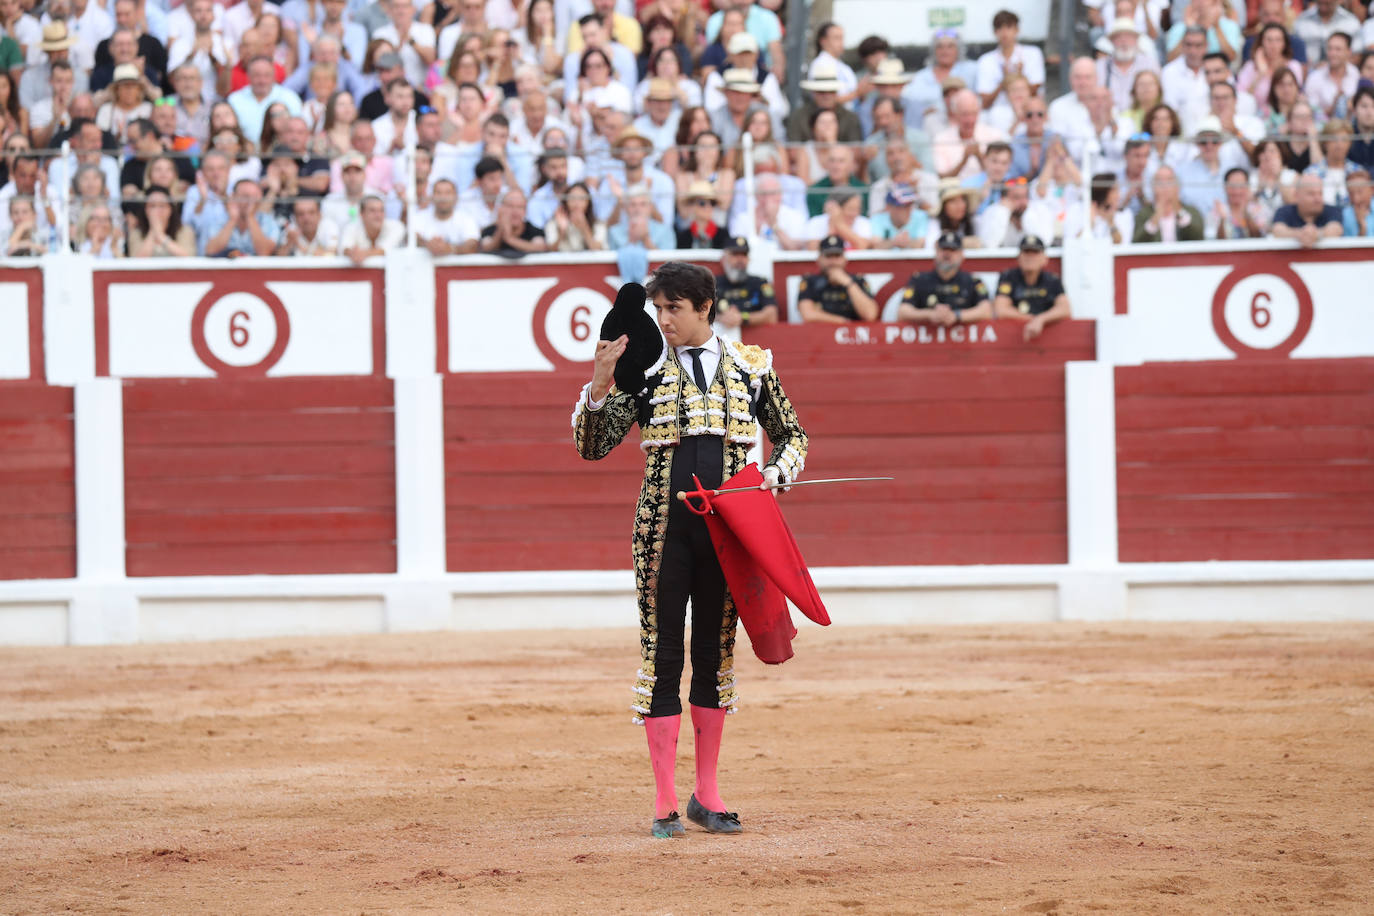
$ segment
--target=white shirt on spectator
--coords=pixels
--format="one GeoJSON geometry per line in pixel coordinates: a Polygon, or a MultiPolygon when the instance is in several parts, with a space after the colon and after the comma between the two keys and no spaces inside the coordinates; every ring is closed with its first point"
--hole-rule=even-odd
{"type": "Polygon", "coordinates": [[[253,14],[246,0],[242,0],[232,6],[225,6],[220,27],[224,36],[236,52],[244,32],[254,27],[259,16],[264,13],[271,13],[281,18],[281,8],[275,3],[263,2],[259,14],[253,14]]]}
{"type": "Polygon", "coordinates": [[[255,96],[251,85],[246,85],[237,91],[230,93],[226,100],[238,118],[239,125],[245,136],[251,139],[261,137],[263,122],[267,109],[276,102],[281,102],[292,116],[299,115],[302,109],[301,99],[292,91],[279,84],[274,84],[265,98],[260,100],[255,96]]]}
{"type": "Polygon", "coordinates": [[[338,251],[341,255],[352,248],[379,248],[385,251],[400,247],[405,243],[406,231],[404,225],[398,220],[386,217],[375,242],[368,237],[360,219],[355,219],[343,231],[340,238],[338,251]]]}
{"type": "Polygon", "coordinates": [[[1192,123],[1206,115],[1210,108],[1210,93],[1208,83],[1201,67],[1196,71],[1191,70],[1181,56],[1164,66],[1161,72],[1161,81],[1164,102],[1174,109],[1184,123],[1192,123]]]}
{"type": "MultiPolygon", "coordinates": [[[[617,42],[612,41],[607,43],[603,49],[611,59],[614,80],[622,84],[632,94],[638,80],[638,67],[635,56],[629,49],[617,42]]],[[[571,103],[578,100],[578,81],[582,55],[568,54],[564,58],[563,72],[564,88],[564,103],[571,103]]],[[[626,111],[631,112],[633,107],[627,107],[626,111]]]]}
{"type": "Polygon", "coordinates": [[[1001,49],[997,47],[979,57],[977,61],[978,72],[976,90],[981,95],[998,92],[998,101],[1002,101],[1005,97],[1000,88],[1005,76],[1008,63],[1020,65],[1020,73],[1034,86],[1043,86],[1045,82],[1045,69],[1043,53],[1037,47],[1021,44],[1016,44],[1009,62],[1003,55],[1001,49]]]}
{"type": "Polygon", "coordinates": [[[297,238],[295,244],[287,254],[295,256],[314,256],[326,253],[333,254],[339,250],[340,229],[332,220],[321,216],[314,239],[306,239],[297,227],[297,238]]]}
{"type": "Polygon", "coordinates": [[[1048,131],[1063,138],[1065,147],[1075,162],[1080,161],[1082,149],[1087,140],[1096,135],[1090,115],[1085,105],[1071,92],[1052,101],[1048,107],[1048,131]]]}
{"type": "MultiPolygon", "coordinates": [[[[936,173],[946,175],[964,156],[965,139],[960,138],[957,126],[951,125],[936,134],[932,141],[934,165],[936,173]]],[[[1006,133],[980,122],[975,125],[973,140],[979,144],[981,151],[985,151],[988,144],[992,142],[1010,140],[1006,133]]],[[[979,159],[969,157],[955,177],[964,178],[971,177],[983,171],[979,159]]],[[[1091,122],[1088,129],[1091,133],[1091,122]]]]}
{"type": "Polygon", "coordinates": [[[672,111],[663,125],[656,125],[649,114],[641,115],[633,121],[633,127],[640,133],[647,137],[654,145],[655,150],[653,155],[646,161],[656,166],[665,152],[675,146],[680,114],[676,111],[672,111]]]}
{"type": "Polygon", "coordinates": [[[171,40],[168,55],[167,70],[169,74],[188,61],[200,72],[204,89],[202,94],[211,93],[210,98],[214,98],[212,89],[216,86],[218,72],[214,61],[226,66],[231,65],[235,58],[232,46],[221,31],[211,28],[211,52],[195,49],[195,38],[194,33],[188,36],[178,36],[171,40]]]}
{"type": "MultiPolygon", "coordinates": [[[[99,43],[112,35],[115,25],[112,17],[94,0],[88,0],[85,11],[78,17],[69,18],[66,22],[70,34],[75,35],[84,52],[83,59],[93,62],[95,50],[99,43]]],[[[45,12],[40,19],[40,25],[47,25],[52,21],[51,17],[45,12]]]]}
{"type": "Polygon", "coordinates": [[[1343,32],[1352,37],[1352,51],[1359,52],[1363,46],[1361,40],[1361,25],[1359,19],[1340,5],[1335,6],[1331,20],[1323,23],[1317,5],[1312,4],[1295,17],[1292,31],[1296,39],[1304,42],[1309,70],[1325,59],[1325,47],[1327,39],[1335,32],[1343,32]]]}
{"type": "Polygon", "coordinates": [[[807,73],[809,79],[816,79],[817,64],[826,63],[833,66],[835,75],[841,85],[838,95],[846,95],[855,91],[859,80],[852,68],[826,51],[820,51],[810,64],[807,73]]]}
{"type": "MultiPolygon", "coordinates": [[[[395,25],[388,24],[372,34],[372,40],[382,39],[390,42],[397,48],[403,64],[406,78],[411,85],[419,87],[425,84],[428,67],[415,49],[408,41],[402,45],[395,25]]],[[[431,48],[436,48],[436,38],[433,27],[417,20],[411,24],[408,35],[416,44],[431,48]]]]}
{"type": "Polygon", "coordinates": [[[788,206],[784,205],[779,207],[777,214],[772,224],[763,226],[752,233],[749,225],[746,212],[739,212],[730,220],[729,231],[731,236],[756,236],[762,245],[771,247],[774,251],[782,249],[774,228],[778,229],[792,240],[801,241],[807,240],[807,218],[804,212],[788,206]]]}
{"type": "MultiPolygon", "coordinates": [[[[26,13],[21,13],[12,29],[7,30],[0,26],[0,34],[7,34],[22,46],[26,56],[33,53],[42,42],[42,29],[37,19],[26,13]]],[[[9,219],[6,214],[5,219],[9,219]]]]}
{"type": "Polygon", "coordinates": [[[1339,80],[1333,79],[1327,65],[1322,65],[1310,71],[1304,85],[1304,94],[1311,105],[1319,111],[1318,118],[1324,118],[1333,108],[1338,98],[1343,95],[1347,100],[1351,99],[1358,87],[1359,73],[1354,65],[1347,63],[1339,80]]]}
{"type": "Polygon", "coordinates": [[[435,216],[432,206],[418,211],[414,217],[416,235],[420,239],[430,239],[439,238],[451,245],[460,245],[469,241],[476,241],[480,236],[480,229],[470,215],[457,208],[447,219],[440,220],[435,216]]]}
{"type": "MultiPolygon", "coordinates": [[[[7,244],[12,228],[9,213],[9,200],[19,193],[12,179],[0,188],[0,235],[7,244]]],[[[48,237],[49,225],[45,208],[41,200],[35,199],[37,239],[40,243],[46,245],[45,241],[48,237]]],[[[48,202],[55,212],[60,213],[60,196],[57,182],[49,180],[46,197],[48,202]]],[[[36,190],[41,189],[41,183],[36,190]]]]}
{"type": "MultiPolygon", "coordinates": [[[[376,149],[385,152],[389,152],[395,139],[396,125],[390,111],[371,121],[376,139],[376,149]]],[[[418,142],[414,112],[410,112],[403,132],[402,141],[403,146],[418,142]]]]}
{"type": "MultiPolygon", "coordinates": [[[[824,213],[808,219],[802,238],[809,241],[820,241],[830,234],[830,217],[824,213]]],[[[856,217],[851,228],[854,233],[860,237],[866,239],[872,239],[872,229],[871,224],[867,217],[861,215],[856,217]]]]}
{"type": "Polygon", "coordinates": [[[985,248],[1014,247],[1020,244],[1021,237],[1028,234],[1037,235],[1044,239],[1053,239],[1056,230],[1054,214],[1039,201],[1031,200],[1022,215],[1020,229],[1016,230],[1011,221],[1011,210],[1001,202],[988,206],[974,218],[975,230],[985,248]]]}
{"type": "Polygon", "coordinates": [[[482,230],[495,222],[496,212],[499,205],[499,194],[496,202],[488,205],[482,193],[474,187],[460,193],[460,201],[458,209],[466,215],[482,230]]]}

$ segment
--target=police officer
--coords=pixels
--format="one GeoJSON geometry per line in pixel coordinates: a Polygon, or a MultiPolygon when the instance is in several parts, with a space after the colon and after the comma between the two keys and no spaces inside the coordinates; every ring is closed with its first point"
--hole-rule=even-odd
{"type": "Polygon", "coordinates": [[[993,314],[986,287],[983,281],[962,270],[964,255],[961,237],[955,232],[945,232],[937,239],[934,270],[914,274],[904,289],[898,311],[898,320],[929,323],[945,327],[991,319],[993,314]]]}
{"type": "Polygon", "coordinates": [[[726,243],[721,259],[723,273],[716,277],[717,323],[730,328],[771,324],[778,322],[778,310],[772,284],[763,278],[747,273],[750,249],[747,239],[741,236],[732,238],[726,243]]]}
{"type": "Polygon", "coordinates": [[[818,273],[802,278],[798,299],[798,309],[804,321],[813,322],[843,323],[849,321],[878,321],[880,316],[880,307],[869,291],[865,279],[847,273],[844,240],[833,234],[822,239],[819,246],[818,273]]]}
{"type": "Polygon", "coordinates": [[[1044,269],[1047,259],[1044,241],[1036,235],[1026,235],[1020,242],[1017,266],[1002,273],[999,278],[993,312],[997,318],[1025,321],[1023,338],[1028,341],[1038,337],[1047,325],[1071,317],[1070,305],[1062,283],[1058,276],[1044,269]]]}

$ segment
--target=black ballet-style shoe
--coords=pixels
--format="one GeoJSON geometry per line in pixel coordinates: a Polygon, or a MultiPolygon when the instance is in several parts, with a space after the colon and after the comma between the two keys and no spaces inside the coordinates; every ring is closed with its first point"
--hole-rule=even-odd
{"type": "Polygon", "coordinates": [[[673,811],[667,817],[654,819],[651,828],[651,834],[656,838],[669,838],[685,836],[685,828],[681,822],[678,812],[673,811]]]}
{"type": "Polygon", "coordinates": [[[707,809],[696,800],[694,793],[689,800],[687,808],[687,818],[707,831],[713,833],[733,834],[743,832],[737,812],[715,812],[707,809]]]}

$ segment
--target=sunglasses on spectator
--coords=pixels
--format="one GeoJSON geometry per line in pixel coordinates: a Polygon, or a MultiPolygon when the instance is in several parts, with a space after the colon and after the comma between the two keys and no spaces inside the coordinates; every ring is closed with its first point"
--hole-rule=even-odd
{"type": "Polygon", "coordinates": [[[714,206],[715,201],[713,199],[705,198],[697,198],[692,201],[693,206],[714,206]]]}

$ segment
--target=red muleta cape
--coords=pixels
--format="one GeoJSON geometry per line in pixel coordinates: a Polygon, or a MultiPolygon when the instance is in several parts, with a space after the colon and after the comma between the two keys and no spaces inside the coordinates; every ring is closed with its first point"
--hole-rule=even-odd
{"type": "Polygon", "coordinates": [[[764,479],[757,465],[749,465],[718,488],[752,487],[750,491],[714,495],[694,478],[698,490],[686,493],[688,509],[703,516],[736,607],[739,618],[749,636],[756,656],[767,664],[779,664],[794,656],[790,641],[798,634],[787,609],[787,598],[808,618],[824,627],[831,622],[795,540],[782,515],[774,493],[759,488],[764,479]]]}

